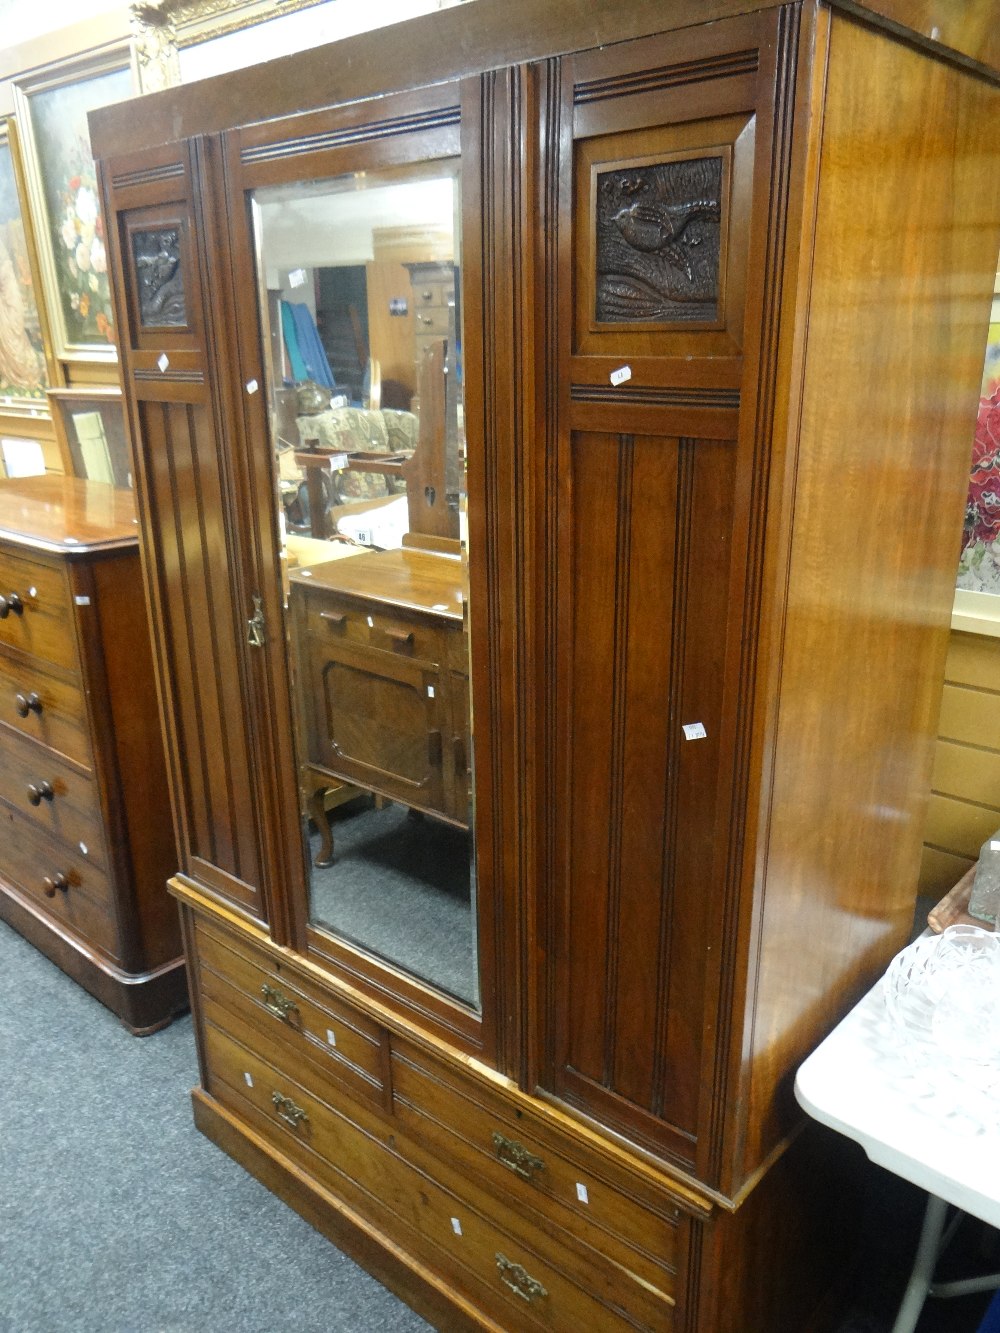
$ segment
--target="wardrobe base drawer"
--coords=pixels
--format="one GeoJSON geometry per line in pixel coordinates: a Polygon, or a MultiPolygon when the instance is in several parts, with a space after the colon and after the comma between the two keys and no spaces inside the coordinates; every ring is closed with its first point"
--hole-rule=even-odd
{"type": "Polygon", "coordinates": [[[387,1035],[377,1024],[326,995],[320,1000],[300,977],[294,976],[270,954],[200,918],[195,918],[193,934],[200,990],[205,997],[285,1045],[290,1057],[313,1066],[314,1077],[332,1079],[365,1098],[382,1101],[387,1095],[384,1075],[388,1065],[387,1035]]]}
{"type": "Polygon", "coordinates": [[[238,1040],[240,1035],[252,1042],[252,1030],[230,1034],[206,1022],[203,1035],[210,1093],[272,1146],[385,1231],[420,1263],[429,1267],[504,1327],[539,1328],[577,1333],[579,1329],[669,1329],[674,1321],[672,1303],[656,1296],[610,1267],[582,1266],[578,1254],[564,1250],[544,1225],[532,1225],[502,1199],[483,1191],[477,1183],[439,1165],[397,1131],[392,1119],[346,1101],[329,1101],[291,1076],[289,1070],[238,1040]]]}
{"type": "Polygon", "coordinates": [[[577,1136],[572,1140],[534,1110],[531,1101],[516,1094],[507,1095],[482,1078],[476,1079],[400,1041],[393,1044],[393,1088],[395,1113],[408,1133],[446,1161],[454,1163],[469,1176],[481,1179],[491,1190],[537,1212],[553,1227],[572,1237],[574,1242],[610,1259],[658,1291],[674,1296],[677,1273],[686,1257],[691,1218],[667,1192],[645,1178],[617,1166],[577,1136]]]}
{"type": "Polygon", "coordinates": [[[272,1144],[270,1135],[260,1134],[242,1117],[199,1087],[192,1091],[193,1118],[197,1129],[345,1253],[437,1329],[446,1329],[451,1333],[506,1333],[506,1326],[485,1317],[450,1284],[406,1252],[393,1237],[367,1215],[348,1205],[339,1194],[325,1187],[272,1144]]]}

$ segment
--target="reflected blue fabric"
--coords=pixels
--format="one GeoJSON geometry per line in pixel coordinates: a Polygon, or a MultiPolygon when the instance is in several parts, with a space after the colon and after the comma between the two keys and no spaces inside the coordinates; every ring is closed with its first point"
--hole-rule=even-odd
{"type": "Polygon", "coordinates": [[[304,303],[283,301],[281,305],[282,328],[292,376],[296,383],[310,378],[322,386],[332,390],[336,384],[310,310],[304,303]]]}
{"type": "Polygon", "coordinates": [[[976,1333],[1000,1333],[1000,1290],[994,1296],[976,1333]]]}

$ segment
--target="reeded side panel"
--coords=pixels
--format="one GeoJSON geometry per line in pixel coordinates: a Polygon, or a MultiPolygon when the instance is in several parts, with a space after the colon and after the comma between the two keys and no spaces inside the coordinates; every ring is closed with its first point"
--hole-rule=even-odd
{"type": "Polygon", "coordinates": [[[569,871],[574,887],[564,922],[567,951],[560,1025],[560,1090],[574,1099],[603,1102],[612,1116],[618,1099],[666,1121],[673,1155],[691,1162],[697,1125],[698,1081],[703,1035],[701,1000],[709,939],[705,905],[712,892],[712,854],[719,824],[717,805],[735,454],[733,443],[579,433],[572,443],[572,567],[565,572],[573,601],[565,790],[571,821],[569,871]]]}
{"type": "Polygon", "coordinates": [[[720,1134],[729,1107],[722,1075],[739,957],[737,940],[751,775],[749,754],[769,441],[767,368],[760,348],[772,325],[768,293],[782,205],[772,175],[776,102],[796,30],[790,10],[620,44],[560,61],[550,115],[558,121],[558,286],[547,316],[558,342],[559,416],[550,447],[559,461],[548,510],[556,584],[548,632],[550,706],[554,722],[549,798],[554,902],[544,923],[548,947],[544,1086],[565,1102],[709,1182],[717,1182],[720,1134]]]}
{"type": "Polygon", "coordinates": [[[256,884],[258,872],[243,707],[236,673],[216,670],[212,664],[234,660],[234,626],[237,622],[220,514],[222,505],[220,480],[213,456],[214,444],[204,406],[188,403],[143,402],[138,406],[147,462],[146,477],[151,512],[155,517],[155,542],[163,611],[163,645],[175,685],[177,738],[180,752],[185,756],[185,799],[190,856],[246,885],[256,884]]]}
{"type": "Polygon", "coordinates": [[[225,318],[216,283],[208,296],[212,275],[225,271],[211,214],[200,206],[211,184],[204,146],[173,146],[101,164],[108,201],[110,259],[119,309],[122,368],[134,444],[137,506],[143,539],[143,567],[152,611],[161,714],[168,741],[169,773],[181,871],[248,911],[261,915],[260,785],[254,774],[249,651],[246,642],[250,598],[244,560],[245,533],[222,368],[229,344],[216,330],[225,318]]]}

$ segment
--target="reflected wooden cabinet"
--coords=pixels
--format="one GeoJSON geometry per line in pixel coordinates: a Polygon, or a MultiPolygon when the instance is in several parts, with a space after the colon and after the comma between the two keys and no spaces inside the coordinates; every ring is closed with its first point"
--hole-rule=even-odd
{"type": "Polygon", "coordinates": [[[292,651],[303,696],[299,710],[305,732],[299,744],[314,781],[324,773],[409,807],[466,826],[468,801],[468,646],[464,628],[463,570],[459,557],[413,549],[373,552],[292,573],[289,611],[292,651]]]}
{"type": "Polygon", "coordinates": [[[849,1199],[834,1144],[802,1128],[789,1090],[795,1067],[908,938],[976,400],[1000,229],[1000,172],[989,172],[998,83],[972,20],[921,46],[825,4],[701,7],[636,0],[582,21],[576,4],[479,3],[92,115],[106,199],[145,552],[182,867],[176,879],[193,982],[202,1078],[193,1100],[201,1128],[442,1328],[680,1329],[690,1333],[800,1330],[847,1247],[835,1208],[849,1199]],[[444,339],[443,392],[421,390],[407,412],[361,399],[288,423],[310,316],[285,280],[311,257],[354,301],[350,335],[373,362],[416,367],[422,292],[444,339]],[[316,532],[288,536],[275,498],[291,457],[318,482],[329,468],[357,486],[348,508],[382,549],[345,548],[340,509],[316,532]],[[159,229],[176,241],[183,313],[166,326],[136,264],[159,229]],[[371,266],[377,236],[430,235],[455,297],[399,265],[371,266]],[[378,491],[392,449],[412,494],[378,491]],[[289,212],[307,229],[291,244],[289,212]]]}

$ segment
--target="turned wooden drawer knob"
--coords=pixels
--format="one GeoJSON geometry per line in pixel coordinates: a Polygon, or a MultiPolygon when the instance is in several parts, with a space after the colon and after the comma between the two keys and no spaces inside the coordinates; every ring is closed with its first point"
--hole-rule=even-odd
{"type": "Polygon", "coordinates": [[[41,713],[43,706],[39,695],[35,691],[25,695],[18,692],[15,697],[15,707],[19,716],[26,718],[29,712],[41,713]]]}
{"type": "Polygon", "coordinates": [[[27,789],[28,801],[34,806],[38,806],[43,799],[51,802],[54,798],[55,793],[52,784],[47,780],[42,780],[41,782],[28,784],[27,789]]]}
{"type": "Polygon", "coordinates": [[[20,596],[17,593],[13,592],[5,596],[0,595],[0,619],[6,619],[11,612],[19,615],[23,613],[24,605],[20,596]]]}
{"type": "Polygon", "coordinates": [[[44,878],[43,883],[45,895],[51,898],[55,896],[56,890],[67,891],[69,887],[69,880],[66,874],[60,872],[53,876],[44,878]]]}

